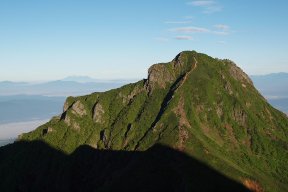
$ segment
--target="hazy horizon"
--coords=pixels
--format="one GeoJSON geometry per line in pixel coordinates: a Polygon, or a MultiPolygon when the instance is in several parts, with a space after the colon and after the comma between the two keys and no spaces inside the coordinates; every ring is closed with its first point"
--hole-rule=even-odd
{"type": "MultiPolygon", "coordinates": [[[[94,81],[86,81],[89,82],[98,82],[96,81],[102,82],[125,81],[129,81],[140,80],[144,78],[99,78],[92,76],[77,75],[73,75],[71,76],[65,76],[60,78],[54,79],[44,79],[26,80],[28,79],[12,80],[10,79],[0,80],[0,82],[7,82],[24,83],[42,83],[54,81],[69,81],[65,79],[67,78],[75,78],[84,77],[89,78],[94,81]]],[[[75,80],[71,80],[71,81],[78,82],[80,81],[75,80]]]]}
{"type": "MultiPolygon", "coordinates": [[[[73,75],[69,76],[65,76],[59,79],[50,79],[42,80],[44,79],[33,80],[31,81],[23,79],[24,80],[17,80],[15,81],[7,79],[5,80],[0,80],[0,82],[4,82],[23,83],[42,83],[54,81],[61,81],[66,79],[67,78],[89,78],[94,81],[87,81],[88,83],[93,82],[100,81],[98,82],[102,82],[121,81],[135,81],[148,78],[146,77],[148,76],[141,78],[106,78],[108,79],[102,78],[98,78],[94,76],[76,75],[73,75]]],[[[272,75],[283,74],[287,74],[288,76],[288,72],[284,72],[280,71],[278,72],[269,73],[259,74],[247,74],[251,77],[252,76],[261,76],[272,75]]],[[[80,82],[76,80],[72,80],[70,81],[78,82],[80,82]]]]}

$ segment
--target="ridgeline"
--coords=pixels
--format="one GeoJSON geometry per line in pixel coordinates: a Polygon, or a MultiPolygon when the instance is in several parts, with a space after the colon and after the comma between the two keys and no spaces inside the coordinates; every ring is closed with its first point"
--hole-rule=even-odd
{"type": "Polygon", "coordinates": [[[248,191],[261,191],[280,192],[288,189],[288,119],[286,115],[272,107],[259,93],[248,76],[230,60],[220,60],[192,51],[185,51],[177,55],[173,61],[154,65],[149,68],[147,79],[102,93],[95,93],[79,97],[68,97],[64,105],[63,113],[30,133],[22,134],[16,143],[0,148],[0,191],[162,191],[248,191]]]}

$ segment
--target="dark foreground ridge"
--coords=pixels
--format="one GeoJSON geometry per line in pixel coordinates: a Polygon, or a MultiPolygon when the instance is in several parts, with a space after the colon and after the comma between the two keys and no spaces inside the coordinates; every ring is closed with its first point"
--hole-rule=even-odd
{"type": "Polygon", "coordinates": [[[75,150],[72,154],[68,155],[52,148],[46,144],[40,141],[32,142],[20,142],[0,148],[0,191],[39,191],[43,192],[58,191],[80,191],[158,191],[203,191],[242,192],[249,191],[240,184],[227,178],[200,162],[188,156],[183,153],[161,145],[156,145],[144,152],[113,151],[109,150],[96,150],[89,146],[81,146],[75,150]],[[7,182],[8,181],[13,181],[13,183],[7,182]]]}

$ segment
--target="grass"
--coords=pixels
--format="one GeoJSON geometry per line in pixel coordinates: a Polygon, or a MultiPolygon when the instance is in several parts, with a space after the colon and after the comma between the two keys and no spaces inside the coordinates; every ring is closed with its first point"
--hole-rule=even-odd
{"type": "MultiPolygon", "coordinates": [[[[178,59],[183,66],[174,66],[175,62],[160,65],[167,67],[166,73],[175,79],[171,82],[167,80],[165,89],[157,84],[153,85],[151,93],[147,88],[147,81],[144,80],[102,93],[96,93],[79,97],[68,97],[66,103],[70,108],[64,112],[66,116],[70,118],[72,126],[65,123],[63,114],[61,119],[55,118],[32,132],[22,135],[21,140],[41,140],[58,149],[68,154],[72,153],[78,147],[83,144],[87,144],[95,148],[132,151],[136,149],[141,151],[145,151],[157,143],[163,144],[177,149],[179,142],[179,117],[174,110],[179,104],[180,98],[184,98],[184,110],[191,127],[185,127],[189,138],[185,143],[185,153],[205,163],[226,175],[241,182],[245,177],[260,182],[266,191],[283,191],[288,188],[288,168],[287,163],[288,155],[287,151],[288,145],[288,120],[285,115],[272,107],[266,101],[248,81],[236,77],[231,74],[231,69],[235,66],[228,60],[221,60],[212,58],[204,54],[189,52],[182,52],[178,59]],[[101,104],[105,112],[101,124],[93,121],[93,110],[96,104],[101,104]],[[80,101],[84,106],[87,115],[82,117],[74,113],[71,107],[76,101],[80,101]],[[184,76],[191,70],[196,58],[198,62],[197,68],[184,80],[184,76]],[[54,130],[46,134],[42,131],[50,127],[54,130]],[[79,130],[73,128],[73,122],[80,126],[79,130]],[[182,87],[178,85],[183,81],[182,87]]],[[[159,77],[168,76],[159,73],[159,77]]],[[[237,75],[244,75],[239,70],[237,75]]]]}

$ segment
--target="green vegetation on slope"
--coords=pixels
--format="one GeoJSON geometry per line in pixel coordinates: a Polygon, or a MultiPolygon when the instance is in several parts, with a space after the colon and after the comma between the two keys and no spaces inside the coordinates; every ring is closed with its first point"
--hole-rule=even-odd
{"type": "Polygon", "coordinates": [[[97,149],[105,150],[145,151],[158,143],[184,152],[190,156],[203,162],[225,175],[249,186],[247,180],[259,184],[267,191],[285,191],[288,187],[288,168],[287,164],[288,154],[288,121],[287,116],[270,106],[254,87],[249,77],[231,61],[215,59],[203,54],[187,51],[179,54],[173,61],[163,64],[157,64],[150,67],[147,79],[102,93],[96,93],[79,97],[68,97],[65,103],[63,114],[59,117],[55,117],[51,121],[32,132],[21,135],[20,140],[25,141],[31,141],[40,140],[67,154],[71,154],[81,145],[85,144],[97,149]]]}

